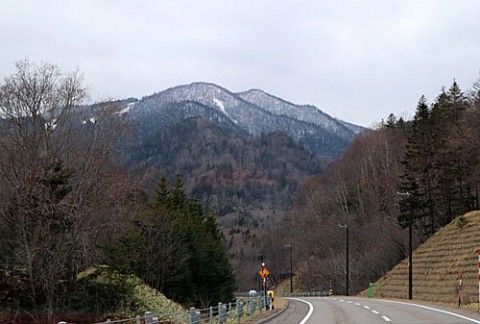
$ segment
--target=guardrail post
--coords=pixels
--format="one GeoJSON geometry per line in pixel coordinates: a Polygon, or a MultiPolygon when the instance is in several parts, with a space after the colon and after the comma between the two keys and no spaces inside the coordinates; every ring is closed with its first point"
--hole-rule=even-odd
{"type": "Polygon", "coordinates": [[[211,305],[209,309],[210,310],[209,321],[210,324],[213,324],[213,308],[211,305]]]}
{"type": "Polygon", "coordinates": [[[237,323],[240,323],[243,316],[243,305],[239,298],[238,300],[237,298],[236,305],[236,311],[237,323]]]}
{"type": "Polygon", "coordinates": [[[141,316],[140,315],[136,315],[136,319],[135,322],[136,324],[140,324],[141,322],[141,316]]]}
{"type": "Polygon", "coordinates": [[[191,307],[190,310],[190,323],[193,324],[199,324],[199,318],[197,316],[197,310],[193,307],[191,307]]]}
{"type": "Polygon", "coordinates": [[[218,318],[219,324],[224,324],[227,318],[226,314],[226,310],[224,306],[220,301],[218,304],[218,318]]]}
{"type": "Polygon", "coordinates": [[[152,324],[157,322],[158,320],[158,315],[155,315],[155,313],[148,311],[146,312],[145,313],[145,323],[148,324],[152,324]]]}
{"type": "Polygon", "coordinates": [[[255,309],[255,300],[253,299],[249,299],[248,302],[250,307],[249,308],[251,316],[251,320],[253,321],[255,309]]]}

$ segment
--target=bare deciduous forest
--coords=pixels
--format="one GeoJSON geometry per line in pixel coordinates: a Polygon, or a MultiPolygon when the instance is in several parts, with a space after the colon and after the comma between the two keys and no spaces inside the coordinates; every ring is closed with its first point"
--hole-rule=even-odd
{"type": "Polygon", "coordinates": [[[114,103],[108,102],[90,106],[81,106],[86,93],[82,85],[81,75],[77,72],[69,74],[50,64],[37,65],[27,61],[16,63],[16,72],[5,79],[0,88],[0,248],[0,313],[7,313],[7,319],[20,319],[41,322],[53,322],[56,315],[74,313],[81,317],[95,318],[115,311],[134,292],[126,280],[115,282],[112,278],[126,278],[133,274],[171,298],[187,306],[208,304],[231,299],[234,286],[233,274],[214,216],[206,212],[202,205],[185,194],[181,178],[173,184],[161,180],[154,198],[149,199],[135,180],[117,161],[118,146],[131,130],[129,123],[119,112],[120,107],[114,103]],[[79,276],[84,270],[106,267],[111,278],[105,283],[92,284],[79,276]]]}
{"type": "MultiPolygon", "coordinates": [[[[411,121],[391,115],[375,129],[361,132],[346,151],[320,174],[308,178],[294,197],[273,196],[280,202],[295,201],[292,211],[285,220],[266,221],[261,229],[254,218],[245,227],[222,232],[217,224],[218,214],[187,194],[181,175],[165,174],[158,179],[151,195],[141,182],[142,176],[125,168],[118,157],[125,153],[119,145],[136,131],[117,102],[103,102],[90,106],[83,105],[86,94],[80,72],[66,73],[51,64],[34,65],[27,60],[16,64],[16,71],[0,84],[0,290],[1,312],[38,321],[46,318],[51,323],[56,315],[70,312],[97,317],[113,311],[133,290],[124,281],[93,285],[78,276],[87,269],[101,269],[112,277],[134,276],[184,306],[199,305],[206,306],[231,299],[235,288],[244,290],[257,288],[259,255],[266,258],[273,286],[291,272],[288,253],[292,252],[295,290],[328,290],[331,282],[335,291],[343,293],[345,289],[346,225],[349,231],[350,265],[350,293],[358,292],[383,275],[408,255],[407,227],[413,218],[414,248],[458,216],[479,207],[480,159],[480,82],[475,83],[471,91],[463,92],[455,81],[430,103],[422,96],[411,121]],[[233,238],[243,250],[228,254],[227,245],[234,245],[233,238]],[[111,303],[101,303],[106,297],[111,303]]],[[[286,143],[291,164],[281,160],[274,162],[286,170],[294,170],[296,143],[280,134],[264,134],[259,137],[264,143],[286,143]]],[[[277,180],[272,187],[264,180],[265,190],[280,187],[294,188],[298,177],[306,178],[302,172],[294,176],[271,171],[277,180]]],[[[304,149],[300,171],[311,166],[323,170],[323,161],[318,161],[304,149]]],[[[267,154],[262,161],[268,168],[273,158],[267,154]]],[[[217,202],[226,211],[236,207],[217,202]]]]}
{"type": "Polygon", "coordinates": [[[408,255],[408,231],[409,217],[412,212],[413,239],[414,249],[440,228],[465,212],[479,208],[480,158],[480,83],[476,82],[471,90],[465,94],[455,80],[447,90],[443,90],[430,105],[423,95],[419,100],[415,115],[411,121],[391,115],[377,129],[364,132],[358,136],[344,154],[328,167],[327,171],[306,181],[296,200],[294,211],[284,226],[270,235],[270,241],[265,250],[270,251],[272,267],[279,268],[284,272],[289,268],[287,251],[283,244],[292,244],[295,250],[294,257],[295,287],[299,290],[328,290],[331,281],[335,292],[345,293],[346,254],[346,230],[338,226],[348,225],[349,229],[350,292],[355,293],[367,288],[369,283],[378,279],[408,255]]]}

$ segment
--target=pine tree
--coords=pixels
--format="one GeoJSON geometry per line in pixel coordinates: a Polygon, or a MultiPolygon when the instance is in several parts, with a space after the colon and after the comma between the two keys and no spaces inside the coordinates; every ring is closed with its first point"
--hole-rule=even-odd
{"type": "Polygon", "coordinates": [[[432,140],[432,128],[430,114],[426,99],[423,95],[419,100],[414,118],[411,124],[411,128],[408,135],[406,153],[403,161],[404,169],[404,174],[402,175],[401,192],[407,192],[411,195],[408,200],[401,203],[402,216],[400,218],[404,224],[406,218],[410,212],[409,208],[412,207],[415,212],[415,218],[422,218],[424,230],[427,234],[432,234],[436,226],[435,214],[433,209],[434,205],[433,200],[433,188],[434,176],[432,166],[435,156],[432,140]],[[405,204],[408,204],[408,209],[405,204]]]}
{"type": "Polygon", "coordinates": [[[206,214],[203,207],[197,200],[190,198],[185,194],[181,178],[177,175],[173,188],[169,188],[167,179],[163,176],[159,181],[150,209],[136,218],[128,232],[113,246],[109,247],[110,263],[123,272],[132,272],[140,276],[146,283],[159,290],[168,297],[187,306],[208,306],[223,301],[231,301],[235,285],[233,271],[230,265],[222,238],[220,234],[213,214],[206,214]]]}

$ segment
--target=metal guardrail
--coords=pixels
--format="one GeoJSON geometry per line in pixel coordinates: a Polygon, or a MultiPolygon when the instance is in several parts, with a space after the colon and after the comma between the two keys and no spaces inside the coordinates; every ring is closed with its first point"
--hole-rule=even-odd
{"type": "MultiPolygon", "coordinates": [[[[235,303],[230,303],[226,304],[220,303],[216,306],[201,309],[193,307],[183,312],[158,314],[153,312],[147,312],[142,316],[138,315],[134,318],[115,320],[107,320],[103,322],[99,322],[94,324],[162,324],[202,324],[206,323],[213,324],[225,324],[227,320],[232,319],[240,324],[244,317],[250,317],[252,320],[256,313],[262,313],[272,309],[272,301],[270,296],[261,296],[251,297],[246,300],[237,299],[235,303]]],[[[58,322],[58,324],[68,324],[65,322],[58,322]]]]}
{"type": "MultiPolygon", "coordinates": [[[[327,291],[318,291],[298,292],[294,292],[292,293],[284,291],[282,291],[277,294],[281,297],[320,297],[329,296],[329,292],[327,291]]],[[[247,297],[251,296],[251,292],[237,292],[233,294],[236,297],[247,297]]]]}
{"type": "Polygon", "coordinates": [[[295,292],[291,293],[289,292],[285,292],[280,295],[283,297],[322,297],[329,296],[329,295],[328,291],[317,291],[315,292],[295,292]]]}

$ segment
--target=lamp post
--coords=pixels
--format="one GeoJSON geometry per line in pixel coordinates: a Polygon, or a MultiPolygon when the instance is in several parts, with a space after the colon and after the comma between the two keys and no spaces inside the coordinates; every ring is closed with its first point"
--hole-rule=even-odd
{"type": "Polygon", "coordinates": [[[408,222],[409,238],[409,248],[408,275],[408,299],[412,301],[413,295],[413,261],[412,252],[413,248],[412,239],[412,233],[413,211],[413,205],[411,199],[411,193],[409,192],[397,192],[397,195],[403,199],[409,199],[408,203],[409,205],[409,218],[408,222]]]}
{"type": "Polygon", "coordinates": [[[346,275],[345,279],[346,283],[346,296],[350,295],[349,294],[349,228],[347,224],[343,225],[337,225],[338,227],[347,229],[346,230],[346,275]]]}
{"type": "Polygon", "coordinates": [[[284,246],[290,250],[290,289],[291,295],[293,292],[293,263],[292,250],[292,246],[291,244],[287,244],[284,246]]]}

